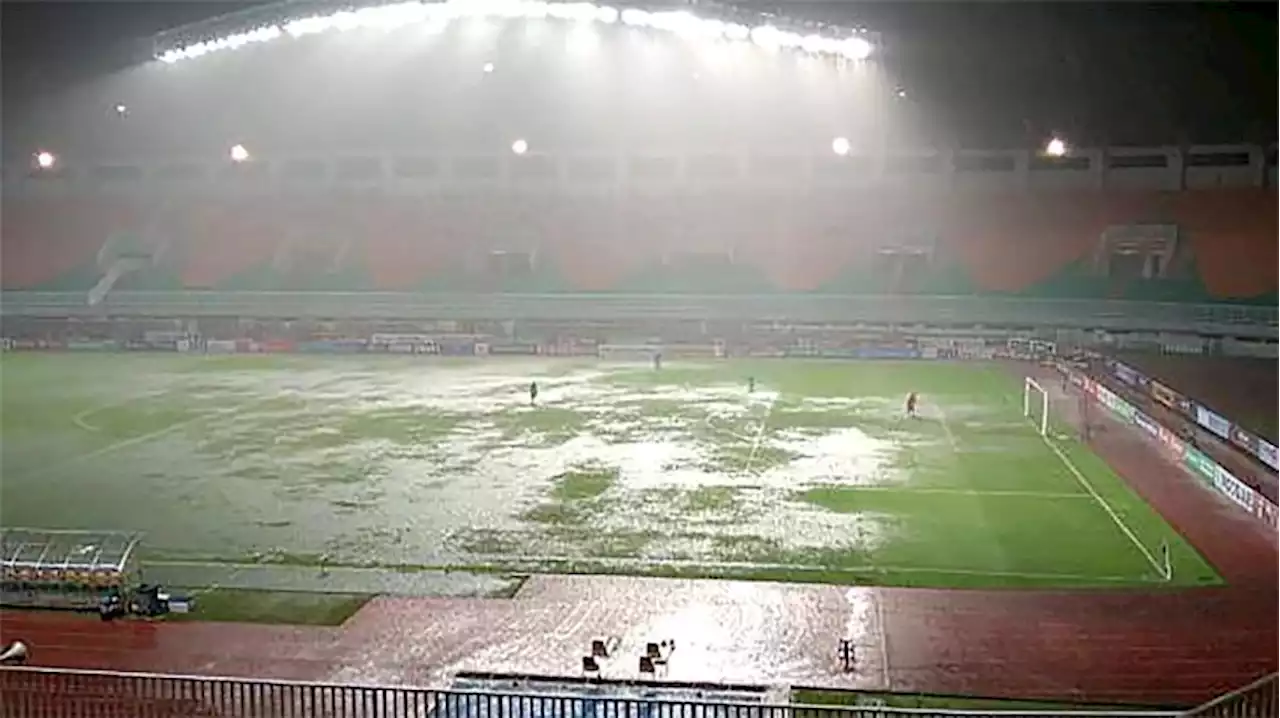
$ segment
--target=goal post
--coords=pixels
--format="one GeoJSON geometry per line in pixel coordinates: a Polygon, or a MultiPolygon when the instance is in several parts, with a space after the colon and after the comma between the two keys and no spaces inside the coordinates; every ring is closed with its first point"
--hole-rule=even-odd
{"type": "Polygon", "coordinates": [[[1026,377],[1024,383],[1023,406],[1023,415],[1034,423],[1039,434],[1045,437],[1048,433],[1049,395],[1047,391],[1032,378],[1026,377]]]}

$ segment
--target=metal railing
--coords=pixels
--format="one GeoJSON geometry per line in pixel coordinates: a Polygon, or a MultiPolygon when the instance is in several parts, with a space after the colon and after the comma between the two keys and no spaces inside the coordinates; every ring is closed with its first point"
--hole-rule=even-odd
{"type": "Polygon", "coordinates": [[[575,293],[528,294],[344,292],[113,291],[102,304],[90,307],[84,293],[5,291],[0,302],[0,314],[10,317],[178,316],[191,319],[206,316],[298,317],[493,320],[582,320],[675,319],[765,321],[975,324],[1216,334],[1228,329],[1232,335],[1251,338],[1276,338],[1279,313],[1275,307],[1217,304],[963,296],[883,296],[798,294],[730,295],[575,293]]]}
{"type": "Polygon", "coordinates": [[[662,690],[643,683],[627,685],[627,695],[617,695],[618,684],[584,682],[569,693],[509,693],[165,675],[23,667],[0,668],[0,715],[4,718],[94,718],[112,716],[135,718],[190,718],[194,716],[233,718],[890,718],[897,716],[936,718],[979,715],[1030,718],[1066,717],[1175,718],[1177,712],[1055,711],[961,711],[875,707],[813,706],[661,698],[662,690]]]}
{"type": "Polygon", "coordinates": [[[1280,684],[1277,674],[1273,673],[1251,684],[1213,700],[1187,713],[1188,718],[1268,718],[1280,715],[1280,684]]]}

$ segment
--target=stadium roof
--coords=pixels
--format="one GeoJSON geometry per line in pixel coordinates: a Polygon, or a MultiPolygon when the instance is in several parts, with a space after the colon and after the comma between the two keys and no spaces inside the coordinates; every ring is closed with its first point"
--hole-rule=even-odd
{"type": "Polygon", "coordinates": [[[804,22],[712,2],[640,6],[534,0],[417,0],[371,4],[361,7],[333,7],[331,3],[289,2],[238,12],[163,33],[155,38],[155,57],[167,64],[254,44],[323,33],[362,29],[396,29],[412,25],[441,28],[450,22],[474,19],[548,19],[609,25],[617,23],[643,29],[667,32],[697,42],[749,42],[767,50],[788,50],[848,60],[864,60],[874,52],[873,37],[862,28],[847,28],[815,22],[804,22]]]}

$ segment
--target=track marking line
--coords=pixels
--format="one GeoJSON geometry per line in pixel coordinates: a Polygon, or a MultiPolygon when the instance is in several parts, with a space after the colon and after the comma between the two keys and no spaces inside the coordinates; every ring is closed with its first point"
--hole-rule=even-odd
{"type": "Polygon", "coordinates": [[[1096,490],[1083,474],[1058,446],[1053,441],[1043,434],[1038,434],[1042,440],[1075,478],[1086,490],[1133,545],[1137,547],[1158,576],[1164,577],[1164,569],[1154,556],[1096,490]]]}
{"type": "Polygon", "coordinates": [[[883,605],[883,593],[875,595],[876,619],[880,633],[878,644],[881,663],[882,679],[885,691],[892,691],[891,682],[891,672],[889,668],[888,633],[885,623],[883,605]]]}
{"type": "Polygon", "coordinates": [[[778,395],[776,392],[771,396],[764,415],[760,422],[752,440],[751,448],[742,470],[744,474],[749,474],[756,455],[759,449],[762,439],[767,427],[768,423],[778,399],[778,395]]]}

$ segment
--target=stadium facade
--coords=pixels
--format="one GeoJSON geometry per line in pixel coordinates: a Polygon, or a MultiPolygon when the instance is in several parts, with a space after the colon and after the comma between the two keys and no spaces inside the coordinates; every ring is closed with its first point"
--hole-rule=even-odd
{"type": "Polygon", "coordinates": [[[1209,335],[1272,353],[1276,334],[1276,173],[1274,148],[1240,146],[1073,149],[1064,155],[925,146],[929,121],[875,61],[879,37],[861,30],[811,25],[714,6],[613,8],[582,4],[495,2],[384,5],[335,15],[317,5],[290,3],[180,29],[156,39],[156,60],[36,107],[19,137],[28,157],[5,165],[3,279],[7,317],[231,317],[565,322],[609,320],[620,335],[713,335],[741,331],[743,322],[991,327],[1057,336],[1093,330],[1209,335]]]}

